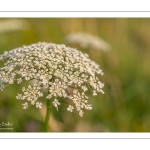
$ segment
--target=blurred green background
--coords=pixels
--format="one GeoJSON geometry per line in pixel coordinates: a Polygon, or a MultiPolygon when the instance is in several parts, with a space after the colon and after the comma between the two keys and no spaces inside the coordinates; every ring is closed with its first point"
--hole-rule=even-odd
{"type": "MultiPolygon", "coordinates": [[[[100,65],[105,75],[100,77],[100,79],[105,85],[104,89],[105,95],[99,94],[96,97],[90,96],[90,103],[92,103],[93,109],[89,111],[85,111],[84,116],[80,117],[76,111],[71,113],[67,111],[67,105],[62,102],[58,111],[52,106],[52,114],[50,122],[51,130],[53,132],[150,132],[150,53],[150,19],[146,18],[135,18],[137,19],[129,18],[32,18],[28,19],[24,18],[8,19],[0,18],[0,55],[4,52],[21,46],[39,42],[40,41],[51,42],[59,44],[64,44],[68,46],[73,47],[71,44],[67,44],[64,39],[68,34],[75,32],[87,32],[99,36],[111,45],[111,50],[107,52],[97,51],[87,51],[92,59],[100,65]],[[15,24],[12,20],[19,21],[15,24]]],[[[45,108],[40,111],[33,106],[30,106],[27,110],[23,110],[21,101],[16,100],[17,93],[21,93],[21,85],[14,84],[0,92],[0,123],[7,122],[13,123],[13,130],[0,130],[0,132],[42,132],[43,122],[44,122],[45,108]]],[[[85,50],[78,47],[78,50],[85,52],[85,50]]],[[[41,100],[44,104],[46,99],[41,100]]]]}

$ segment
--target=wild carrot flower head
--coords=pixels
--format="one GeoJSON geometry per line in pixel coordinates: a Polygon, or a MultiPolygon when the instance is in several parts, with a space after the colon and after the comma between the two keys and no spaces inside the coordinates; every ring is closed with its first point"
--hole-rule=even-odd
{"type": "Polygon", "coordinates": [[[110,50],[110,45],[101,38],[98,36],[93,35],[85,32],[78,32],[76,33],[72,33],[68,35],[67,35],[65,39],[67,43],[74,44],[75,44],[81,47],[86,49],[90,49],[99,50],[106,51],[110,50]]]}
{"type": "Polygon", "coordinates": [[[0,68],[0,90],[2,91],[8,84],[12,84],[17,81],[18,85],[24,81],[29,81],[36,80],[33,86],[30,81],[28,86],[22,88],[22,94],[17,94],[16,99],[26,101],[22,105],[23,109],[27,109],[29,104],[34,105],[38,108],[42,108],[42,103],[38,101],[38,98],[43,96],[43,90],[41,89],[46,89],[47,93],[46,98],[52,101],[53,106],[57,108],[61,104],[59,99],[57,98],[61,97],[66,98],[73,102],[68,106],[67,110],[72,112],[75,107],[81,117],[83,114],[83,109],[91,110],[92,108],[91,104],[88,104],[88,99],[87,92],[91,90],[94,96],[99,92],[104,93],[102,89],[104,85],[97,76],[98,74],[103,75],[103,73],[98,64],[93,61],[89,59],[88,55],[81,52],[75,49],[61,45],[50,43],[41,42],[41,43],[34,44],[27,46],[25,46],[8,51],[4,52],[4,54],[0,55],[0,60],[4,60],[4,67],[0,68]],[[72,89],[73,93],[69,95],[68,88],[72,89]]]}

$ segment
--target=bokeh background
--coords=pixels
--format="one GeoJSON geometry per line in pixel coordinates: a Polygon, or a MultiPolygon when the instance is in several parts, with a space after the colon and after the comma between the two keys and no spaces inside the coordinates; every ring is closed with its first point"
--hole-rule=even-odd
{"type": "MultiPolygon", "coordinates": [[[[111,50],[107,52],[100,51],[92,49],[88,50],[87,51],[92,59],[100,65],[105,75],[100,77],[100,79],[105,85],[104,89],[105,95],[99,94],[96,97],[90,96],[90,103],[92,103],[93,109],[89,111],[85,111],[84,116],[80,117],[76,111],[71,113],[67,111],[67,106],[65,103],[61,103],[58,111],[52,106],[52,114],[50,120],[51,131],[54,132],[150,132],[150,19],[146,18],[27,18],[0,18],[0,55],[4,52],[21,46],[44,41],[68,45],[66,46],[74,47],[81,51],[86,52],[86,49],[66,43],[65,38],[68,34],[78,32],[86,32],[101,37],[111,46],[111,50]]],[[[16,100],[17,93],[21,93],[21,85],[13,84],[0,93],[0,123],[7,122],[13,123],[13,130],[0,130],[0,132],[42,132],[43,125],[45,114],[45,105],[41,110],[37,109],[33,106],[30,106],[27,110],[23,110],[21,101],[16,100]]],[[[45,98],[40,100],[46,103],[45,98]]]]}

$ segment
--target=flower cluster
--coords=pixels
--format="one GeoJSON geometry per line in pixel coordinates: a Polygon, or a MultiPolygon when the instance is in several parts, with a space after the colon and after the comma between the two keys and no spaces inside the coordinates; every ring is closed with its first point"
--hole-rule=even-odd
{"type": "Polygon", "coordinates": [[[99,79],[96,75],[98,74],[103,75],[103,73],[98,64],[93,61],[89,59],[88,55],[81,52],[75,49],[61,45],[50,43],[41,42],[27,46],[20,47],[10,51],[5,51],[4,54],[0,55],[0,60],[4,60],[4,67],[0,68],[0,88],[1,92],[8,84],[12,84],[16,82],[19,84],[23,82],[23,81],[31,81],[34,80],[34,85],[29,82],[28,87],[23,87],[22,90],[23,94],[19,94],[15,97],[19,100],[26,101],[22,105],[24,109],[28,108],[29,103],[36,106],[36,108],[42,108],[42,103],[38,102],[38,98],[43,96],[42,89],[46,89],[43,91],[47,91],[47,96],[45,97],[49,100],[53,100],[52,104],[58,109],[58,105],[60,105],[60,100],[57,98],[61,97],[69,99],[72,103],[68,106],[67,110],[72,112],[75,107],[81,117],[83,114],[83,109],[91,110],[92,108],[91,104],[88,104],[88,97],[86,92],[90,90],[94,96],[99,92],[104,93],[102,89],[104,85],[99,79]],[[73,92],[69,95],[68,88],[71,88],[73,92]]]}
{"type": "Polygon", "coordinates": [[[90,49],[99,50],[106,51],[110,50],[110,45],[101,38],[100,37],[84,32],[86,33],[82,32],[78,32],[76,33],[72,33],[66,36],[66,42],[70,43],[71,44],[76,44],[81,47],[86,49],[90,49]]]}

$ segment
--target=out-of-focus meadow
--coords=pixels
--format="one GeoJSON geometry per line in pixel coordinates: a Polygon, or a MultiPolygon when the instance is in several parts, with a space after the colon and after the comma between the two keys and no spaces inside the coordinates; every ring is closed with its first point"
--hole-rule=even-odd
{"type": "MultiPolygon", "coordinates": [[[[87,51],[91,59],[92,59],[100,65],[105,75],[100,76],[100,80],[105,84],[104,90],[105,94],[99,94],[95,97],[91,94],[90,99],[93,109],[84,113],[83,117],[80,117],[76,111],[72,113],[67,111],[67,106],[64,102],[60,104],[58,112],[52,105],[52,114],[50,120],[51,131],[54,132],[150,132],[150,19],[142,18],[143,19],[121,18],[67,18],[46,18],[14,19],[5,19],[0,19],[0,55],[4,52],[21,46],[44,41],[68,45],[66,46],[74,47],[83,52],[87,50],[82,48],[81,47],[66,43],[65,38],[68,34],[78,32],[85,32],[99,36],[111,46],[111,50],[105,52],[92,49],[88,50],[87,51]]],[[[16,85],[11,85],[0,92],[0,124],[3,122],[13,122],[13,130],[0,130],[0,132],[41,132],[42,130],[45,114],[45,106],[40,110],[32,106],[25,110],[22,109],[22,102],[15,99],[18,92],[21,93],[21,84],[14,84],[16,85]]],[[[40,100],[46,103],[46,99],[40,100]]]]}

